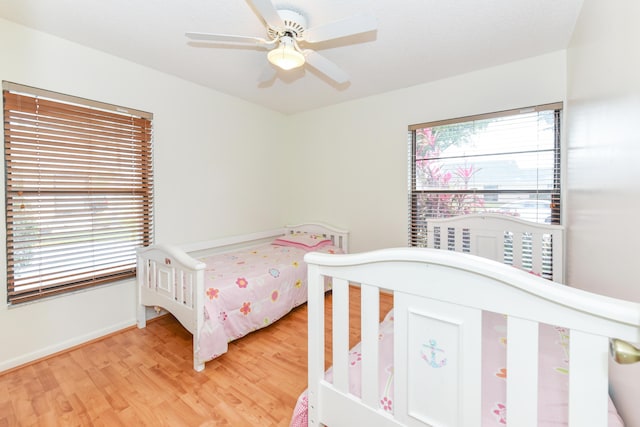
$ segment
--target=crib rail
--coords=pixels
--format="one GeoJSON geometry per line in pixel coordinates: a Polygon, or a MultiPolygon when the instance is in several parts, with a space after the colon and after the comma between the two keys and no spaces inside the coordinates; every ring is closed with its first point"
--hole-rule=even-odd
{"type": "Polygon", "coordinates": [[[480,256],[520,268],[526,271],[534,272],[540,276],[560,283],[564,282],[563,254],[564,250],[564,229],[561,225],[539,224],[499,214],[474,214],[447,218],[436,218],[427,220],[425,237],[423,241],[424,247],[467,253],[480,256]]]}
{"type": "Polygon", "coordinates": [[[507,400],[509,425],[538,426],[538,325],[542,323],[570,329],[569,426],[606,426],[608,421],[608,368],[609,338],[640,343],[640,304],[605,297],[554,283],[494,261],[447,251],[411,248],[399,248],[352,255],[307,254],[305,260],[309,265],[309,425],[409,425],[480,426],[481,379],[479,361],[482,310],[507,315],[507,400]],[[377,391],[377,368],[378,307],[375,302],[381,290],[393,292],[395,321],[394,350],[395,399],[393,416],[383,412],[373,391],[377,391]],[[348,388],[348,287],[356,283],[362,289],[362,398],[351,395],[348,388]],[[333,310],[333,384],[324,380],[324,277],[331,277],[334,283],[333,310]],[[448,348],[447,370],[425,369],[423,360],[416,356],[424,342],[448,348]]]}

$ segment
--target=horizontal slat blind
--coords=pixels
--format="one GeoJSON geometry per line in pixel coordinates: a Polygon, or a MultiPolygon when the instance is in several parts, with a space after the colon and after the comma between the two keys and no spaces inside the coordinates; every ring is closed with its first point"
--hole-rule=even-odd
{"type": "Polygon", "coordinates": [[[422,246],[426,235],[426,221],[430,218],[442,218],[474,213],[499,213],[515,216],[528,221],[560,224],[560,131],[562,103],[557,103],[521,109],[409,126],[409,183],[410,189],[409,212],[409,242],[411,246],[422,246]]]}
{"type": "Polygon", "coordinates": [[[152,243],[153,232],[153,189],[151,123],[149,119],[23,93],[4,90],[4,127],[5,143],[8,299],[11,304],[133,276],[135,272],[135,248],[152,243]]]}

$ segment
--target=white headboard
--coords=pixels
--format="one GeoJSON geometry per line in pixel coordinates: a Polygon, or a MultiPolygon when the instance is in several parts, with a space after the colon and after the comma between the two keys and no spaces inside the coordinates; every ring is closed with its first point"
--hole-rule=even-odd
{"type": "Polygon", "coordinates": [[[503,214],[472,214],[449,218],[427,219],[426,235],[422,241],[428,248],[444,249],[476,255],[514,266],[560,283],[564,283],[564,226],[557,225],[534,223],[503,214]]]}
{"type": "Polygon", "coordinates": [[[305,224],[287,225],[286,224],[284,232],[285,234],[289,234],[298,232],[302,232],[319,234],[329,239],[331,239],[334,245],[340,248],[347,254],[349,250],[349,231],[321,223],[303,223],[305,224]]]}

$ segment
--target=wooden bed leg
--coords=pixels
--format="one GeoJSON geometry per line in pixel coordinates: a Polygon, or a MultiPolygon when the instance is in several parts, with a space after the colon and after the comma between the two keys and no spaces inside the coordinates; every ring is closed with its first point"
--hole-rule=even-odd
{"type": "Polygon", "coordinates": [[[195,334],[193,337],[193,362],[194,370],[198,372],[199,372],[203,371],[205,367],[205,363],[200,361],[197,355],[197,340],[195,334]]]}
{"type": "Polygon", "coordinates": [[[205,364],[203,363],[198,363],[198,361],[194,359],[194,370],[198,372],[202,372],[204,370],[205,364]]]}
{"type": "Polygon", "coordinates": [[[143,305],[138,305],[137,310],[137,327],[141,329],[146,327],[146,307],[143,305]]]}

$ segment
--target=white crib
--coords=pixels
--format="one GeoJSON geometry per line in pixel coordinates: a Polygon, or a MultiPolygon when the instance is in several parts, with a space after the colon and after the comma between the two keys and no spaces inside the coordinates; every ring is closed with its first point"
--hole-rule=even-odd
{"type": "Polygon", "coordinates": [[[482,310],[507,316],[506,391],[508,426],[539,426],[538,356],[539,323],[570,329],[570,362],[567,424],[572,427],[605,426],[609,423],[608,363],[611,338],[640,343],[640,304],[592,294],[530,274],[544,271],[558,281],[562,276],[562,227],[530,224],[506,217],[480,216],[430,222],[428,232],[440,235],[439,242],[428,245],[450,250],[423,248],[395,248],[350,255],[306,254],[305,259],[309,266],[309,369],[308,414],[309,425],[351,426],[356,425],[394,426],[479,426],[483,424],[480,404],[482,397],[482,310]],[[380,407],[378,368],[379,292],[393,292],[394,312],[394,408],[392,414],[380,407]],[[361,325],[350,325],[360,329],[362,361],[361,396],[351,395],[349,388],[349,336],[349,286],[355,284],[361,288],[361,325]],[[333,282],[333,382],[325,380],[324,280],[328,276],[333,282]],[[440,346],[447,349],[447,369],[428,369],[419,355],[419,345],[436,340],[440,346]]]}

